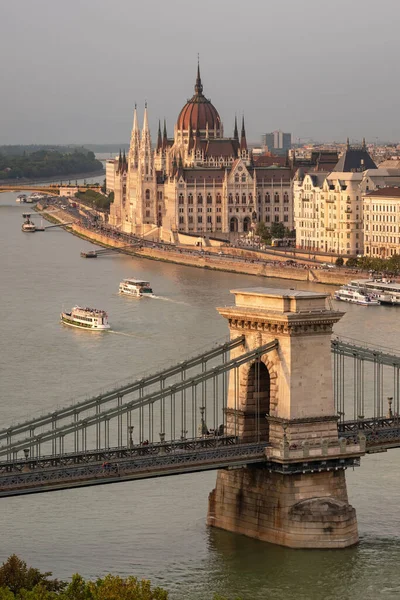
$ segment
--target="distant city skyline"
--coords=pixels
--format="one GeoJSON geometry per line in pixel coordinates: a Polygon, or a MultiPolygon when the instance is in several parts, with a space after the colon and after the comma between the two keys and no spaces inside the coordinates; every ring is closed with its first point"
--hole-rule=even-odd
{"type": "Polygon", "coordinates": [[[288,6],[265,0],[254,0],[249,11],[237,0],[204,1],[195,4],[192,0],[170,0],[166,3],[149,0],[146,4],[123,0],[114,5],[105,0],[71,0],[68,4],[50,0],[21,0],[3,7],[0,25],[0,48],[5,61],[0,99],[0,144],[59,143],[116,143],[129,140],[134,104],[138,104],[140,119],[147,100],[151,130],[154,142],[159,120],[166,118],[170,138],[180,109],[192,94],[199,51],[204,91],[219,111],[226,136],[233,135],[234,117],[245,116],[248,141],[258,143],[263,133],[276,130],[291,131],[293,144],[303,139],[321,141],[368,140],[400,141],[400,123],[398,116],[399,81],[397,75],[397,25],[400,15],[400,4],[395,0],[384,0],[385,10],[378,9],[372,0],[337,0],[334,7],[325,0],[301,0],[288,6]]]}

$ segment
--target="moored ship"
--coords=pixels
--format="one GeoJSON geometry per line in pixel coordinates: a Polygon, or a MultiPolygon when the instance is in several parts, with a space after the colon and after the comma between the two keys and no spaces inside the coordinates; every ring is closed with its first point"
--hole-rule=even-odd
{"type": "Polygon", "coordinates": [[[130,278],[126,278],[120,283],[119,288],[119,293],[135,297],[153,296],[153,291],[148,281],[141,280],[130,278]]]}
{"type": "Polygon", "coordinates": [[[338,290],[334,294],[334,299],[348,302],[366,306],[376,306],[380,304],[379,301],[361,290],[354,289],[350,286],[344,286],[338,290]]]}
{"type": "Polygon", "coordinates": [[[16,201],[18,203],[26,203],[27,199],[27,198],[26,194],[21,194],[17,196],[16,201]]]}
{"type": "Polygon", "coordinates": [[[110,329],[110,326],[108,322],[108,314],[103,310],[87,307],[83,308],[75,305],[70,312],[62,312],[60,316],[63,323],[67,325],[79,328],[99,331],[110,329]]]}
{"type": "Polygon", "coordinates": [[[25,214],[23,215],[25,219],[24,222],[22,226],[22,231],[25,232],[34,232],[36,231],[36,227],[34,223],[30,220],[30,216],[29,214],[25,214]]]}

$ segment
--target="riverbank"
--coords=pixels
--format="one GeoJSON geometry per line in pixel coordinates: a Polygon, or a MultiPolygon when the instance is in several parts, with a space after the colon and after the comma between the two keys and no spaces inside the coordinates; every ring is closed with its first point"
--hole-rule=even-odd
{"type": "MultiPolygon", "coordinates": [[[[57,176],[53,176],[49,177],[42,177],[35,179],[29,179],[21,178],[12,180],[10,179],[6,179],[0,180],[0,186],[10,186],[10,190],[11,189],[18,191],[18,185],[24,186],[33,185],[33,186],[42,184],[43,183],[54,183],[57,176]]],[[[97,177],[105,177],[105,170],[98,170],[94,171],[80,173],[74,173],[66,175],[61,175],[59,180],[64,182],[80,179],[90,178],[97,177]]]]}
{"type": "MultiPolygon", "coordinates": [[[[278,261],[262,253],[253,252],[240,248],[227,248],[225,254],[219,254],[217,250],[204,252],[192,249],[169,246],[160,247],[156,246],[140,246],[130,249],[126,249],[127,243],[116,238],[111,237],[99,230],[88,229],[78,221],[67,227],[68,231],[81,238],[106,248],[122,248],[125,254],[148,259],[199,268],[240,274],[309,282],[333,285],[343,285],[359,274],[354,271],[339,268],[333,269],[311,268],[307,265],[288,265],[285,260],[278,261]]],[[[41,214],[53,222],[71,223],[71,216],[68,212],[61,209],[54,210],[46,210],[41,214]]]]}

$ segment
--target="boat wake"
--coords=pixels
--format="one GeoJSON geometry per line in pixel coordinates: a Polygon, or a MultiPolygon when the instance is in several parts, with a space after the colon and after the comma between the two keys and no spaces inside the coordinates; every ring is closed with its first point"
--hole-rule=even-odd
{"type": "Polygon", "coordinates": [[[135,338],[148,338],[149,336],[148,334],[144,335],[134,334],[136,333],[125,332],[113,330],[109,330],[108,333],[110,333],[125,336],[135,338]]]}
{"type": "Polygon", "coordinates": [[[170,302],[177,304],[189,306],[189,303],[188,303],[170,298],[161,296],[151,295],[150,297],[153,299],[165,301],[170,302]]]}

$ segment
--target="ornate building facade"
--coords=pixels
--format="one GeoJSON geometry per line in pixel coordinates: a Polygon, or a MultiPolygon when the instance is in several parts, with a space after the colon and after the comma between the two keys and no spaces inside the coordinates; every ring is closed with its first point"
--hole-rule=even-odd
{"type": "Polygon", "coordinates": [[[249,232],[253,224],[263,220],[268,225],[281,222],[289,229],[293,229],[293,207],[291,182],[292,170],[288,165],[282,166],[272,157],[262,156],[254,160],[247,144],[244,119],[242,119],[240,136],[235,118],[233,137],[224,137],[222,121],[215,107],[203,94],[203,87],[198,66],[194,94],[180,111],[174,130],[173,138],[168,137],[165,121],[162,133],[159,123],[157,142],[153,149],[148,121],[147,105],[144,113],[143,128],[139,130],[137,111],[135,107],[129,153],[118,158],[114,165],[114,200],[110,210],[110,224],[126,232],[145,235],[153,232],[179,232],[203,235],[208,234],[224,237],[249,232]]]}
{"type": "Polygon", "coordinates": [[[293,183],[294,205],[294,215],[297,247],[314,251],[332,252],[344,255],[356,255],[364,253],[365,221],[362,198],[365,193],[390,185],[397,185],[400,180],[400,173],[399,169],[378,168],[369,155],[364,141],[361,147],[350,147],[349,142],[344,153],[334,167],[329,170],[311,169],[307,172],[301,168],[296,172],[293,183]]]}

